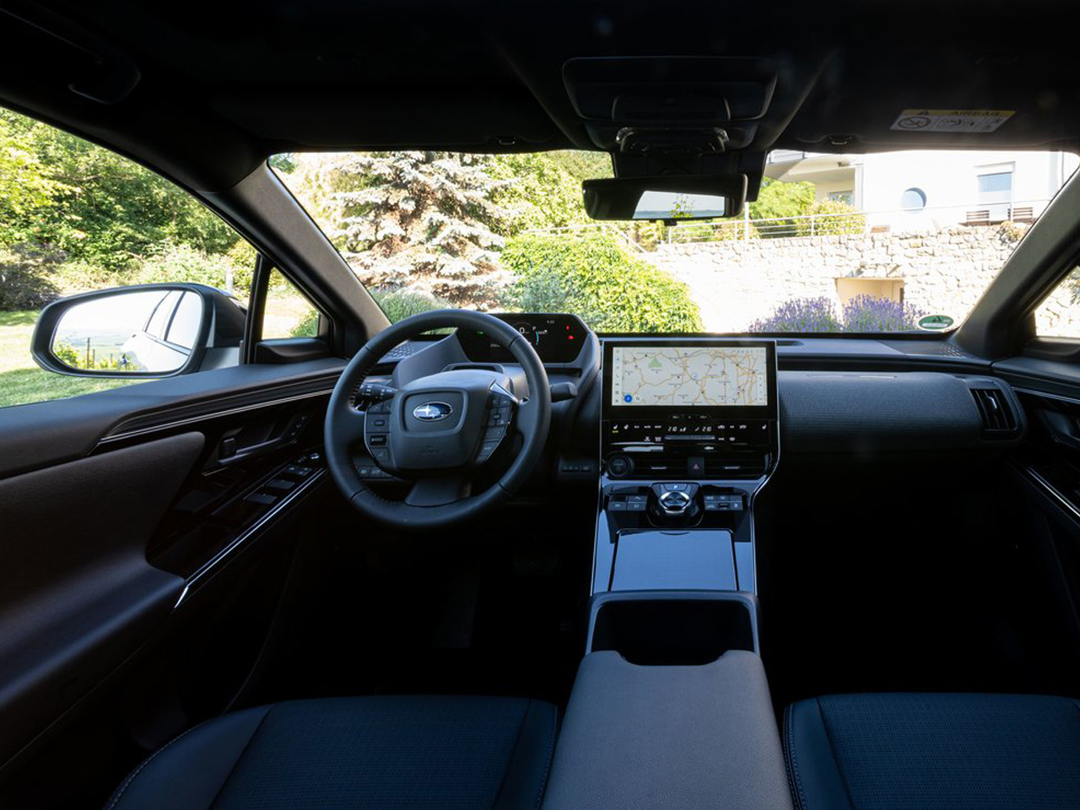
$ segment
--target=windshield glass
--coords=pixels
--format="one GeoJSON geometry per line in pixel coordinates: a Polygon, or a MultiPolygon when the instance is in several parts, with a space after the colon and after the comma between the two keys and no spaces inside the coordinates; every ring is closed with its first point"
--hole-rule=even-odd
{"type": "MultiPolygon", "coordinates": [[[[409,151],[405,152],[294,154],[276,156],[270,164],[320,225],[393,321],[423,310],[450,306],[492,311],[570,312],[604,332],[895,332],[951,329],[962,321],[1033,222],[1077,167],[1077,157],[1063,152],[916,151],[855,155],[776,151],[769,155],[760,194],[737,218],[704,222],[591,222],[582,207],[581,180],[613,176],[608,154],[569,151],[510,155],[478,155],[409,151]]],[[[1060,318],[1080,320],[1079,313],[1064,311],[1060,318]]]]}

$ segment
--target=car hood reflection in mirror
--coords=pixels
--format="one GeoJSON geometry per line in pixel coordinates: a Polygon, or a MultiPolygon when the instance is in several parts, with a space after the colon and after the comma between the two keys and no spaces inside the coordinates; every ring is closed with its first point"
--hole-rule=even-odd
{"type": "Polygon", "coordinates": [[[727,207],[727,201],[723,196],[664,191],[644,190],[639,199],[633,215],[634,220],[668,220],[713,218],[724,217],[727,207]]]}

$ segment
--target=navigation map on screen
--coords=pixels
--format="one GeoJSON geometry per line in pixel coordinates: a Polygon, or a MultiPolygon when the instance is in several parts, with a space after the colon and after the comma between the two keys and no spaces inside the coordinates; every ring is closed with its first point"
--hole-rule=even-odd
{"type": "Polygon", "coordinates": [[[755,406],[768,406],[767,351],[765,347],[656,346],[650,347],[614,346],[612,355],[611,392],[613,406],[674,406],[678,407],[755,406]]]}

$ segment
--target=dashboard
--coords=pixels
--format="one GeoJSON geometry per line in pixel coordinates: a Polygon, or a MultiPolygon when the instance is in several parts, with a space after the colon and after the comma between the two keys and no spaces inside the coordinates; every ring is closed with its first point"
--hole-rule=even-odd
{"type": "MultiPolygon", "coordinates": [[[[794,335],[768,339],[697,336],[596,335],[574,314],[509,313],[497,315],[529,339],[547,368],[555,399],[552,406],[551,473],[558,481],[591,485],[600,474],[631,479],[690,476],[691,458],[705,463],[707,476],[754,478],[778,460],[780,444],[788,459],[837,457],[870,458],[879,453],[900,454],[970,451],[998,452],[1021,441],[1026,421],[1016,396],[987,362],[963,353],[945,339],[917,336],[825,338],[794,335]],[[1016,415],[1014,431],[990,430],[980,415],[979,395],[989,389],[1016,415]]],[[[388,356],[380,371],[387,383],[450,368],[497,366],[523,387],[524,375],[510,354],[481,332],[458,330],[453,336],[430,336],[404,344],[388,356]]]]}

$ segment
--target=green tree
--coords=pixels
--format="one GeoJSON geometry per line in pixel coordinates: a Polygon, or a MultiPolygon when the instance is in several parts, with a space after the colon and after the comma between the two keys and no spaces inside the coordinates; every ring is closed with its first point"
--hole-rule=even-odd
{"type": "Polygon", "coordinates": [[[189,194],[131,160],[32,119],[0,109],[0,158],[5,185],[13,176],[19,187],[15,195],[5,186],[2,205],[24,213],[4,220],[3,241],[32,241],[63,250],[70,258],[87,260],[113,271],[130,265],[169,243],[185,243],[212,254],[228,251],[239,239],[233,230],[189,194]]]}
{"type": "Polygon", "coordinates": [[[757,200],[748,204],[750,219],[755,220],[774,220],[763,224],[760,230],[763,237],[780,237],[793,235],[797,232],[798,222],[797,218],[806,215],[815,201],[815,186],[807,182],[784,182],[764,177],[757,200]]]}
{"type": "Polygon", "coordinates": [[[481,306],[494,303],[507,278],[498,264],[498,252],[505,243],[499,232],[508,215],[493,197],[507,182],[493,177],[491,156],[425,151],[385,153],[351,153],[298,156],[299,192],[323,223],[327,233],[366,285],[392,290],[405,288],[460,305],[481,306]]]}
{"type": "Polygon", "coordinates": [[[25,119],[0,110],[0,225],[0,244],[10,245],[38,239],[38,224],[44,212],[53,202],[53,196],[63,190],[62,184],[55,180],[49,167],[43,164],[26,137],[26,127],[21,125],[25,119]]]}
{"type": "Polygon", "coordinates": [[[613,177],[612,157],[609,153],[600,151],[566,150],[560,150],[545,153],[546,157],[567,172],[572,178],[578,182],[589,179],[600,179],[613,177]]]}
{"type": "Polygon", "coordinates": [[[491,161],[490,176],[505,183],[494,190],[494,199],[503,209],[502,222],[496,222],[495,228],[505,236],[512,236],[524,230],[569,226],[589,222],[584,208],[581,182],[547,153],[495,155],[491,161]]]}

